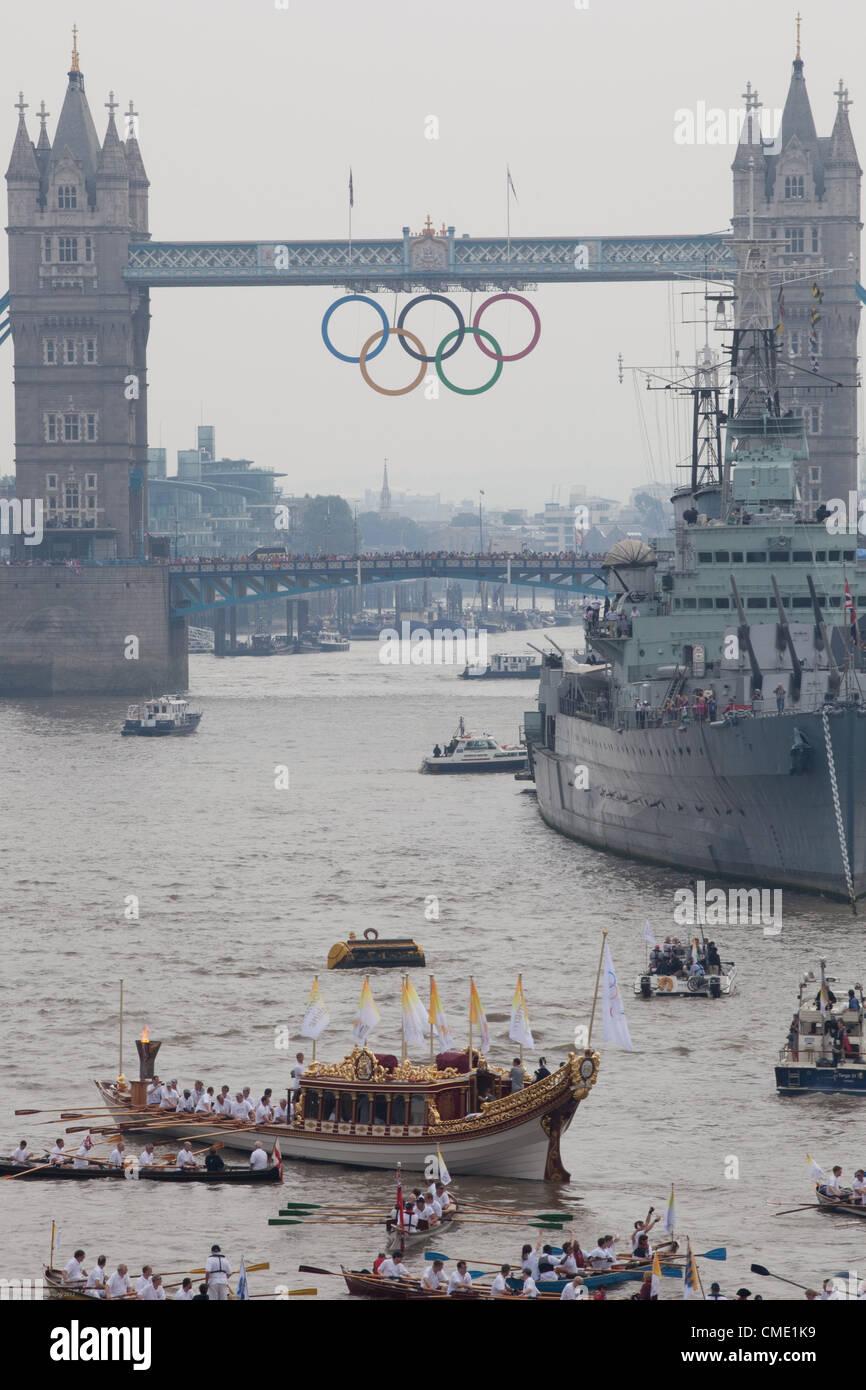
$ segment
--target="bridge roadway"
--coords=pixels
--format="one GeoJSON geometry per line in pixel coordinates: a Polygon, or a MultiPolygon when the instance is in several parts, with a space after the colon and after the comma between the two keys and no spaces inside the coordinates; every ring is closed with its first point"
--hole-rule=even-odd
{"type": "Polygon", "coordinates": [[[602,598],[609,593],[602,568],[577,556],[542,555],[535,557],[512,553],[480,555],[383,555],[329,559],[302,559],[289,557],[276,563],[257,560],[174,561],[169,563],[171,617],[186,617],[276,598],[302,598],[321,591],[385,582],[391,583],[426,578],[481,581],[529,587],[542,591],[589,595],[602,598]]]}

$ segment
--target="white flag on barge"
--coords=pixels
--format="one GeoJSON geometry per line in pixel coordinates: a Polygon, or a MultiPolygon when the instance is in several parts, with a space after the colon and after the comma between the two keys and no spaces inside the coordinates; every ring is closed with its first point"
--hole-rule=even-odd
{"type": "Polygon", "coordinates": [[[423,1025],[426,1020],[421,1009],[421,1021],[414,1006],[415,1001],[421,1007],[416,994],[407,977],[403,979],[401,1005],[403,1038],[406,1045],[413,1044],[424,1044],[426,1040],[423,1025]]]}
{"type": "Polygon", "coordinates": [[[358,1010],[353,1022],[353,1039],[358,1045],[363,1045],[371,1032],[375,1029],[381,1019],[373,998],[369,982],[369,977],[365,977],[361,993],[358,1010]]]}
{"type": "Polygon", "coordinates": [[[513,998],[509,1034],[509,1039],[527,1048],[534,1049],[534,1041],[532,1036],[525,997],[522,984],[522,975],[519,975],[513,998]]]}
{"type": "Polygon", "coordinates": [[[309,997],[305,1014],[300,1029],[300,1036],[314,1040],[319,1038],[329,1023],[329,1015],[319,987],[318,977],[316,975],[309,997]]]}
{"type": "Polygon", "coordinates": [[[455,1043],[444,1013],[435,980],[431,975],[430,982],[430,1002],[428,1018],[428,1022],[437,1035],[439,1046],[442,1051],[455,1051],[455,1043]]]}
{"type": "Polygon", "coordinates": [[[603,1038],[605,1042],[611,1042],[627,1050],[634,1050],[625,1017],[624,1008],[616,974],[613,967],[609,944],[605,938],[602,975],[602,1010],[603,1038]]]}

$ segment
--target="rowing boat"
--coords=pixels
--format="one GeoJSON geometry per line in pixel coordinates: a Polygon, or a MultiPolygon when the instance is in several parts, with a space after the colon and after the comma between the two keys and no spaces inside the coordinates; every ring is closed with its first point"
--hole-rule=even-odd
{"type": "Polygon", "coordinates": [[[227,1166],[220,1170],[212,1171],[204,1168],[182,1169],[173,1166],[165,1167],[145,1166],[138,1169],[139,1180],[183,1183],[196,1182],[201,1183],[260,1184],[271,1184],[280,1183],[282,1179],[282,1171],[280,1166],[256,1169],[240,1166],[227,1166]]]}
{"type": "MultiPolygon", "coordinates": [[[[437,1291],[423,1289],[417,1280],[404,1282],[399,1280],[383,1278],[366,1270],[362,1271],[351,1270],[341,1265],[341,1270],[348,1292],[353,1295],[367,1298],[399,1300],[440,1299],[448,1296],[443,1290],[437,1291]]],[[[480,1298],[489,1292],[489,1288],[471,1290],[459,1296],[462,1298],[480,1298]]]]}
{"type": "Polygon", "coordinates": [[[431,1228],[401,1232],[398,1225],[393,1224],[387,1234],[385,1248],[389,1251],[418,1249],[433,1239],[440,1239],[444,1228],[452,1231],[459,1222],[459,1216],[449,1216],[443,1213],[440,1223],[431,1228]]]}
{"type": "Polygon", "coordinates": [[[125,1170],[94,1165],[83,1168],[75,1168],[71,1164],[47,1166],[47,1159],[42,1163],[21,1165],[13,1163],[7,1159],[1,1159],[0,1164],[0,1177],[14,1177],[18,1180],[25,1181],[46,1179],[53,1180],[125,1179],[125,1170]]]}
{"type": "Polygon", "coordinates": [[[840,1200],[828,1196],[816,1187],[816,1199],[819,1206],[824,1210],[842,1213],[848,1216],[866,1218],[866,1205],[858,1205],[851,1201],[840,1200]]]}
{"type": "Polygon", "coordinates": [[[43,1266],[43,1276],[48,1298],[52,1300],[71,1301],[85,1301],[92,1304],[95,1300],[95,1296],[85,1293],[83,1289],[70,1287],[64,1284],[62,1271],[43,1266]]]}

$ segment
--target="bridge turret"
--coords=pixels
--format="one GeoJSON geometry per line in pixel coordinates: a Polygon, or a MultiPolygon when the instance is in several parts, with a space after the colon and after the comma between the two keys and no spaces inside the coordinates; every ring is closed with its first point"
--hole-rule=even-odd
{"type": "Polygon", "coordinates": [[[9,221],[11,225],[33,217],[36,211],[40,185],[40,171],[33,144],[30,139],[25,120],[26,104],[23,99],[23,93],[19,93],[17,108],[19,112],[18,125],[6,177],[8,188],[9,210],[9,221]]]}

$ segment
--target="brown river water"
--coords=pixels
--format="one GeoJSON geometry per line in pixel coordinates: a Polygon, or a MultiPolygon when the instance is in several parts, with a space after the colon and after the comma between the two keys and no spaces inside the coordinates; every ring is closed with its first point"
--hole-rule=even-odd
{"type": "MultiPolygon", "coordinates": [[[[492,1179],[455,1180],[456,1192],[530,1211],[570,1210],[584,1249],[605,1232],[627,1233],[651,1203],[661,1210],[676,1185],[677,1231],[698,1251],[726,1245],[728,1261],[699,1264],[705,1287],[715,1278],[729,1297],[743,1284],[771,1300],[802,1294],[748,1272],[752,1260],[816,1288],[830,1273],[866,1266],[865,1233],[814,1210],[776,1218],[774,1212],[810,1201],[807,1151],[824,1167],[863,1165],[863,1102],[844,1097],[781,1099],[774,1091],[773,1065],[794,1008],[798,975],[822,954],[844,988],[864,976],[863,921],[843,905],[784,893],[782,933],[769,939],[754,925],[714,933],[739,965],[739,993],[723,1001],[639,1001],[630,990],[644,963],[644,920],[662,937],[673,931],[673,895],[685,876],[611,857],[568,841],[542,824],[532,792],[509,776],[436,779],[417,775],[421,756],[450,736],[459,716],[511,743],[537,691],[533,682],[457,682],[455,668],[380,666],[377,643],[356,642],[350,652],[253,661],[190,657],[190,689],[206,713],[192,739],[122,740],[123,700],[64,699],[0,704],[3,803],[2,1109],[0,1150],[8,1153],[22,1136],[40,1153],[64,1127],[12,1116],[15,1109],[97,1104],[93,1080],[117,1075],[119,979],[125,980],[125,1074],[136,1075],[134,1040],[145,1024],[163,1042],[157,1070],[182,1082],[284,1090],[295,1052],[275,1049],[275,1029],[297,1031],[313,977],[318,972],[332,1024],[319,1043],[319,1057],[336,1060],[351,1049],[351,1023],[362,981],[357,972],[327,972],[327,950],[350,931],[415,936],[427,953],[427,969],[413,979],[423,1000],[432,971],[453,1031],[466,1046],[468,976],[473,973],[491,1025],[493,1065],[509,1065],[508,1017],[516,976],[521,971],[537,1048],[553,1067],[567,1055],[576,1025],[589,1021],[602,929],[607,927],[635,1051],[602,1045],[599,1084],[579,1110],[562,1146],[571,1186],[492,1179]],[[439,898],[439,922],[425,921],[425,899],[439,898]],[[278,764],[289,767],[290,788],[274,788],[278,764]],[[130,895],[139,899],[139,921],[123,916],[130,895]]],[[[298,1264],[369,1266],[381,1243],[376,1227],[267,1226],[281,1204],[279,1189],[151,1187],[147,1184],[49,1184],[14,1181],[1,1184],[2,1278],[35,1278],[48,1255],[51,1220],[60,1226],[63,1262],[79,1244],[93,1257],[171,1270],[202,1265],[213,1241],[237,1264],[269,1261],[270,1270],[249,1276],[253,1294],[317,1285],[320,1299],[346,1298],[341,1280],[298,1274],[298,1264]]],[[[283,1199],[393,1204],[389,1173],[286,1162],[283,1199]]],[[[472,1261],[516,1260],[525,1233],[474,1225],[444,1236],[437,1249],[472,1261]]],[[[377,971],[371,983],[382,1021],[373,1039],[378,1051],[400,1051],[399,972],[377,971]]],[[[523,634],[491,638],[490,650],[523,651],[523,634]]],[[[682,1286],[665,1279],[662,1297],[678,1297],[682,1286]]],[[[561,629],[556,640],[573,645],[577,632],[561,629]]]]}

